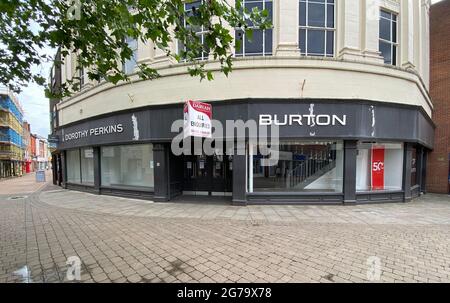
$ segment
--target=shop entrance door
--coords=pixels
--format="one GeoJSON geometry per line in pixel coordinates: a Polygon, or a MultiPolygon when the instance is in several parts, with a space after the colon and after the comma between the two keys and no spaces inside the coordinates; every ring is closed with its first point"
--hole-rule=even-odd
{"type": "Polygon", "coordinates": [[[216,155],[212,156],[200,155],[195,156],[184,156],[184,172],[183,193],[189,195],[206,195],[225,196],[232,192],[232,157],[225,155],[216,155]]]}

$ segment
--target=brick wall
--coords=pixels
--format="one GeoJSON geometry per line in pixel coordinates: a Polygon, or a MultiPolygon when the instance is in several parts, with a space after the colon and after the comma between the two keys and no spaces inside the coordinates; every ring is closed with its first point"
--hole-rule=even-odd
{"type": "Polygon", "coordinates": [[[432,6],[430,18],[431,25],[431,77],[430,92],[434,105],[434,121],[437,127],[435,134],[435,150],[429,154],[427,173],[427,189],[429,192],[444,193],[449,193],[449,187],[448,181],[449,173],[450,135],[450,0],[445,0],[432,6]]]}

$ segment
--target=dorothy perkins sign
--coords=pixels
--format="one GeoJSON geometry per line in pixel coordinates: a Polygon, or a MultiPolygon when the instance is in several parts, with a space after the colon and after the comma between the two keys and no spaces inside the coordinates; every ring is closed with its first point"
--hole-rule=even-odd
{"type": "Polygon", "coordinates": [[[63,141],[65,142],[82,139],[93,136],[109,135],[110,134],[122,133],[124,129],[123,124],[115,124],[113,125],[103,126],[87,129],[81,130],[74,132],[63,134],[63,141]]]}
{"type": "Polygon", "coordinates": [[[191,136],[196,137],[212,138],[212,106],[209,104],[190,100],[185,103],[184,108],[184,139],[191,136]]]}

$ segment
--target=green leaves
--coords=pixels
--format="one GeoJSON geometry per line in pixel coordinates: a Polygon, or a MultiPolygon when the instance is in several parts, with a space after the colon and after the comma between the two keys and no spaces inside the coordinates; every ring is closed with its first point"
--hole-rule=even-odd
{"type": "Polygon", "coordinates": [[[116,74],[112,75],[108,75],[106,78],[106,80],[114,84],[116,84],[120,81],[123,80],[124,76],[120,74],[116,74]]]}
{"type": "Polygon", "coordinates": [[[211,81],[215,78],[214,77],[211,71],[207,71],[207,78],[210,82],[211,81]]]}
{"type": "MultiPolygon", "coordinates": [[[[266,29],[271,26],[268,13],[254,9],[250,12],[244,9],[240,0],[236,1],[235,7],[230,6],[227,0],[184,1],[180,0],[163,1],[159,0],[101,0],[81,1],[49,0],[5,0],[0,2],[0,85],[4,85],[16,91],[31,81],[43,85],[47,77],[35,72],[34,66],[47,62],[50,58],[43,54],[42,48],[58,48],[63,59],[74,51],[81,59],[75,64],[76,70],[57,93],[61,96],[68,96],[79,89],[79,71],[84,70],[89,79],[97,81],[103,79],[114,84],[131,79],[124,71],[122,63],[134,58],[134,51],[126,41],[127,36],[140,41],[152,44],[177,61],[188,63],[187,70],[191,76],[210,81],[214,80],[214,73],[208,69],[208,59],[213,59],[220,63],[220,71],[228,76],[232,69],[232,52],[235,42],[229,27],[245,29],[247,37],[252,37],[252,31],[247,24],[266,29]],[[185,13],[185,3],[189,3],[196,8],[185,13]],[[205,61],[198,60],[202,56],[205,61]]],[[[136,75],[141,79],[156,79],[160,75],[149,63],[138,62],[136,75]]],[[[61,61],[57,60],[54,65],[61,66],[61,61]]],[[[47,92],[53,91],[48,87],[47,92]]]]}

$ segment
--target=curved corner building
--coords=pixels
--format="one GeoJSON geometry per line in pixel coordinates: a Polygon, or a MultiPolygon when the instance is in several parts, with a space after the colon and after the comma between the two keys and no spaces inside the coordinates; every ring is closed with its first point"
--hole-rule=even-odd
{"type": "MultiPolygon", "coordinates": [[[[269,10],[275,28],[266,31],[254,30],[253,41],[248,41],[241,30],[234,30],[236,38],[242,40],[241,46],[233,50],[235,55],[234,70],[228,78],[217,72],[214,81],[200,81],[187,75],[187,65],[170,60],[151,44],[129,40],[135,59],[124,63],[124,70],[132,75],[133,82],[115,85],[82,81],[82,90],[71,97],[52,103],[54,133],[59,139],[60,156],[53,166],[60,169],[56,175],[63,186],[97,193],[147,198],[157,201],[168,201],[184,195],[222,196],[239,205],[258,203],[326,203],[330,204],[408,201],[424,192],[426,155],[433,147],[433,105],[429,95],[429,1],[377,0],[253,0],[244,2],[247,7],[257,6],[269,10]],[[226,120],[252,120],[280,126],[280,159],[276,165],[266,166],[264,157],[246,140],[244,155],[230,149],[223,155],[175,156],[171,150],[171,140],[177,134],[171,132],[172,122],[183,118],[183,104],[188,100],[206,102],[212,106],[212,116],[225,124],[226,120]],[[136,62],[150,64],[160,70],[161,78],[151,81],[139,80],[135,73],[136,62]]],[[[74,75],[77,54],[64,58],[60,80],[64,81],[74,75]]],[[[208,60],[207,68],[218,72],[219,64],[208,60]]],[[[179,47],[175,41],[172,46],[174,52],[179,47]]],[[[202,61],[211,59],[204,55],[202,61]]]]}

